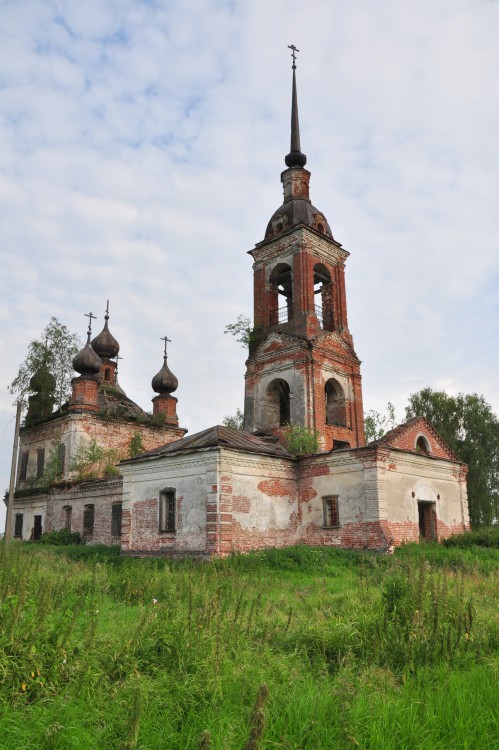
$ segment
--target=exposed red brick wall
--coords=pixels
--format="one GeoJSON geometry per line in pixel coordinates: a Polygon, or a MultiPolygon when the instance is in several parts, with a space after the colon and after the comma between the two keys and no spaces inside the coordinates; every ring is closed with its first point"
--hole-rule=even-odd
{"type": "Polygon", "coordinates": [[[71,382],[72,386],[72,393],[69,405],[69,410],[82,409],[91,412],[96,412],[98,409],[98,398],[99,384],[98,380],[88,377],[75,377],[71,382]]]}
{"type": "Polygon", "coordinates": [[[258,484],[258,490],[266,495],[271,496],[286,497],[294,494],[295,490],[295,483],[288,480],[270,479],[272,480],[264,480],[258,484]]]}

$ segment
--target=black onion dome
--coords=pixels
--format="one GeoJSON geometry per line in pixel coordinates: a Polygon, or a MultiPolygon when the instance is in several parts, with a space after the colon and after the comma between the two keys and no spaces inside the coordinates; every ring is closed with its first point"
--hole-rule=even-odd
{"type": "Polygon", "coordinates": [[[94,375],[100,372],[102,363],[100,358],[94,350],[90,341],[90,334],[88,334],[87,342],[83,349],[75,356],[72,363],[74,370],[82,375],[94,375]]]}
{"type": "Polygon", "coordinates": [[[163,365],[161,369],[153,378],[151,383],[153,391],[159,394],[169,394],[175,391],[178,386],[178,381],[175,375],[170,370],[167,364],[167,358],[165,355],[163,365]]]}
{"type": "Polygon", "coordinates": [[[301,224],[315,228],[323,234],[332,238],[333,235],[329,224],[321,212],[306,199],[294,199],[286,202],[275,211],[270,220],[267,226],[265,234],[266,238],[279,233],[294,226],[301,224]]]}
{"type": "Polygon", "coordinates": [[[91,341],[92,348],[99,357],[107,359],[116,357],[120,350],[120,346],[118,342],[109,331],[108,324],[109,315],[105,314],[105,324],[103,330],[91,341]]]}

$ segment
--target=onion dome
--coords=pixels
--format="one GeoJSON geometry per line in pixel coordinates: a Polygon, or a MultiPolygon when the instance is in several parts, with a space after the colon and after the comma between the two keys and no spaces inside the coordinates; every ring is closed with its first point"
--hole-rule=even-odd
{"type": "Polygon", "coordinates": [[[164,395],[170,394],[176,390],[178,386],[178,381],[175,375],[170,370],[167,364],[167,357],[165,353],[162,369],[153,377],[151,384],[154,391],[159,394],[164,395]]]}
{"type": "Polygon", "coordinates": [[[118,341],[113,337],[108,328],[109,312],[109,302],[108,300],[105,317],[105,324],[103,330],[92,340],[91,344],[94,351],[101,359],[108,359],[116,357],[119,352],[120,348],[118,341]]]}
{"type": "Polygon", "coordinates": [[[87,338],[87,342],[83,349],[75,356],[72,363],[74,370],[82,375],[97,375],[100,371],[102,363],[100,358],[93,349],[90,339],[91,334],[89,330],[87,338]]]}
{"type": "Polygon", "coordinates": [[[302,224],[313,228],[331,238],[333,237],[331,228],[327,220],[322,213],[307,199],[294,199],[286,202],[275,211],[270,220],[266,228],[265,237],[268,238],[275,236],[288,229],[290,229],[297,225],[302,224]]]}

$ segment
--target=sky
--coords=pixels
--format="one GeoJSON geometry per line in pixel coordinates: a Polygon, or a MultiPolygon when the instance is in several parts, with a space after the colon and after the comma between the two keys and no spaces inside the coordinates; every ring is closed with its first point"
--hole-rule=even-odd
{"type": "Polygon", "coordinates": [[[95,313],[94,335],[102,329],[107,298],[110,302],[110,329],[121,345],[120,383],[132,399],[150,411],[151,378],[162,366],[163,336],[170,338],[168,363],[179,380],[177,413],[190,434],[220,422],[243,405],[245,350],[223,330],[241,314],[252,318],[252,264],[248,251],[263,238],[268,220],[282,202],[280,176],[289,147],[291,83],[290,43],[299,47],[297,74],[302,152],[307,153],[312,203],[327,216],[335,238],[351,253],[346,268],[349,324],[362,365],[364,408],[382,410],[392,400],[401,422],[409,395],[427,386],[452,393],[479,393],[499,412],[499,188],[497,72],[499,68],[499,2],[495,0],[306,0],[40,0],[0,1],[0,482],[1,492],[9,483],[15,412],[8,389],[29,346],[53,316],[84,338],[88,311],[95,313]]]}

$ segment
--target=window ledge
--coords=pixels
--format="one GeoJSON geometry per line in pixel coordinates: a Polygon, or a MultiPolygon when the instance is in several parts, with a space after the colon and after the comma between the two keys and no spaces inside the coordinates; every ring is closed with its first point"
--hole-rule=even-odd
{"type": "Polygon", "coordinates": [[[341,524],[337,524],[339,525],[329,526],[322,526],[323,530],[334,530],[339,529],[341,528],[341,524]]]}

